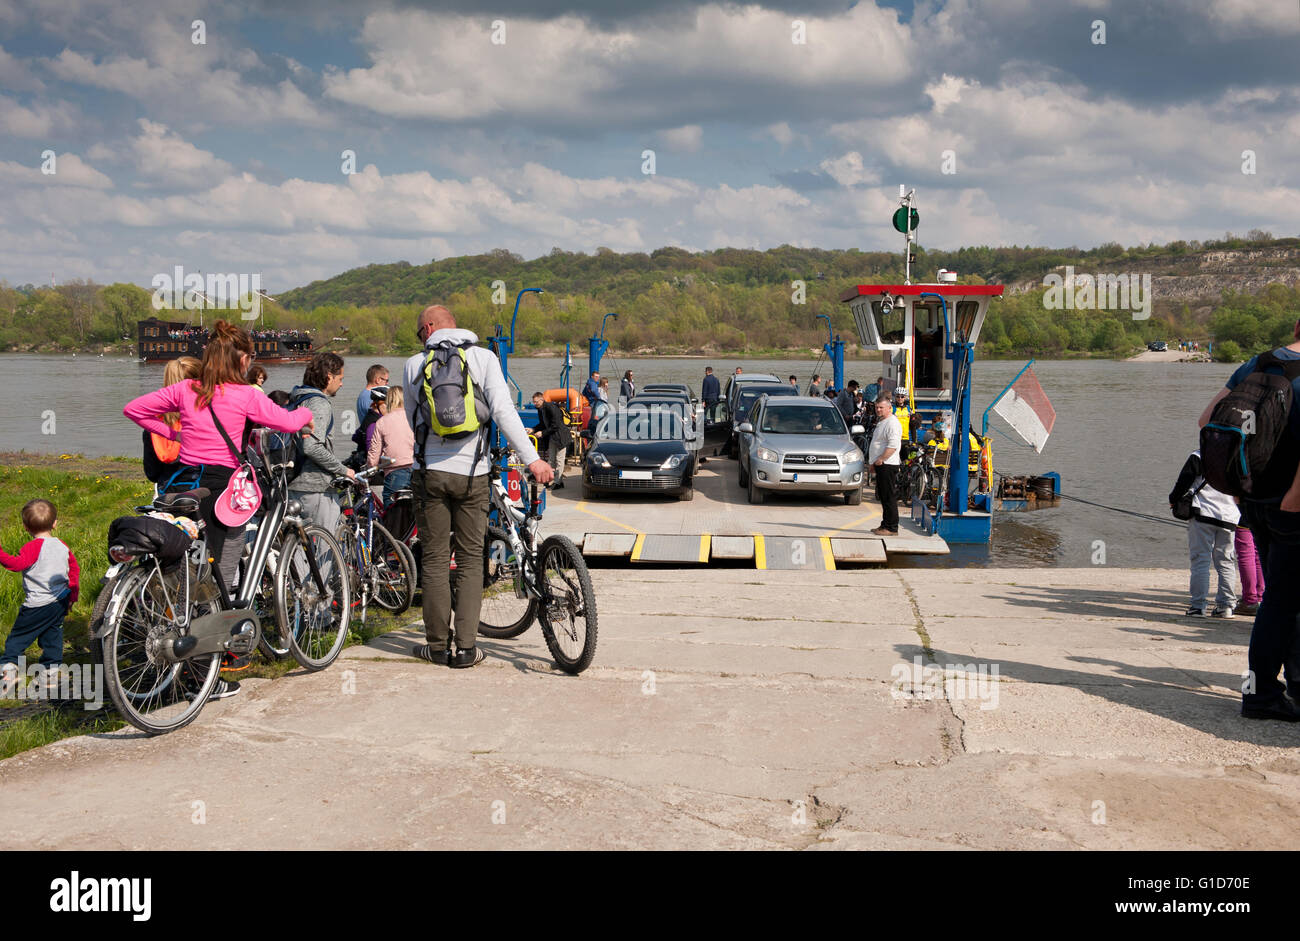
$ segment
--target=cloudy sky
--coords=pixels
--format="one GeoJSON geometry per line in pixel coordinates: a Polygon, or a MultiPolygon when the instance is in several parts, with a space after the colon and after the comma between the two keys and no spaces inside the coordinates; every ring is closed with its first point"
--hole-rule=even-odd
{"type": "Polygon", "coordinates": [[[0,277],[14,284],[83,278],[144,284],[176,264],[206,272],[258,272],[271,293],[372,262],[428,260],[504,247],[528,257],[564,250],[802,246],[898,248],[888,221],[901,182],[918,189],[922,244],[946,249],[973,244],[1090,245],[1209,238],[1259,227],[1281,236],[1300,233],[1300,1],[1282,0],[810,0],[742,5],[661,0],[465,0],[361,4],[346,0],[151,0],[0,0],[0,277]],[[355,173],[345,173],[344,151],[355,152],[355,173]]]}

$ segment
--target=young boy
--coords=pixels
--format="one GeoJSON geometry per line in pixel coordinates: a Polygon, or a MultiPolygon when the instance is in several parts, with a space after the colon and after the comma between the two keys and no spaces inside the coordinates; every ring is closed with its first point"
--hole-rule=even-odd
{"type": "Polygon", "coordinates": [[[39,641],[41,652],[40,665],[46,669],[46,684],[57,683],[58,667],[62,662],[63,644],[63,621],[72,604],[76,602],[79,590],[79,569],[76,559],[67,545],[52,535],[58,519],[56,508],[49,500],[37,499],[28,502],[22,509],[22,523],[32,538],[14,557],[0,549],[0,565],[11,571],[23,573],[25,598],[0,656],[0,696],[11,696],[20,680],[17,662],[33,640],[39,641]]]}
{"type": "Polygon", "coordinates": [[[1233,498],[1216,490],[1204,481],[1201,455],[1199,450],[1192,452],[1182,469],[1169,498],[1171,508],[1182,495],[1192,492],[1192,513],[1188,525],[1191,603],[1185,614],[1192,617],[1234,618],[1234,608],[1237,602],[1234,580],[1236,573],[1234,546],[1234,534],[1240,519],[1240,511],[1233,498]],[[1208,611],[1211,566],[1217,571],[1218,583],[1214,610],[1208,611]]]}

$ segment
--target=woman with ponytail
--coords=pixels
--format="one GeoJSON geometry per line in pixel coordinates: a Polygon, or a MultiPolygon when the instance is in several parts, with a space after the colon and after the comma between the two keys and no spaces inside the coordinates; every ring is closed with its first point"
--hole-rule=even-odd
{"type": "Polygon", "coordinates": [[[244,527],[224,527],[214,515],[215,501],[240,463],[217,428],[217,421],[239,448],[246,445],[249,430],[255,424],[286,433],[312,428],[312,411],[304,407],[291,412],[274,404],[265,394],[245,381],[254,354],[250,334],[225,320],[216,322],[195,379],[182,381],[131,401],[124,408],[125,417],[163,439],[179,440],[178,470],[159,490],[168,492],[204,487],[211,493],[200,505],[206,528],[208,545],[228,588],[233,588],[244,541],[244,527]],[[179,415],[179,430],[170,426],[157,416],[174,412],[179,415]]]}

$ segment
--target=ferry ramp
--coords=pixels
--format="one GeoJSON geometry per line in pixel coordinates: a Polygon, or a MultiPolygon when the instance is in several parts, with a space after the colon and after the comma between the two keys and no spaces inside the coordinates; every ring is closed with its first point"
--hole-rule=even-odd
{"type": "Polygon", "coordinates": [[[588,558],[621,558],[633,564],[709,565],[750,563],[759,570],[833,570],[841,566],[887,564],[892,556],[912,554],[948,554],[948,545],[940,537],[925,535],[901,510],[899,536],[878,537],[869,531],[880,525],[882,509],[869,488],[860,506],[848,506],[839,494],[803,494],[769,493],[764,505],[752,505],[738,483],[736,461],[710,457],[695,476],[695,497],[690,502],[659,494],[604,495],[583,499],[580,470],[568,468],[563,489],[548,492],[543,532],[564,534],[573,540],[588,558]]]}

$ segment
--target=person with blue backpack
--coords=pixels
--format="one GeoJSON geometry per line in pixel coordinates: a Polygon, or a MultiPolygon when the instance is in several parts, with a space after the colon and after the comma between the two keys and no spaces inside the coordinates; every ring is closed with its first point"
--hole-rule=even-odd
{"type": "Polygon", "coordinates": [[[1236,370],[1200,416],[1202,470],[1210,486],[1239,500],[1264,565],[1265,587],[1250,637],[1241,713],[1244,718],[1300,721],[1300,634],[1296,631],[1300,609],[1300,509],[1300,319],[1293,326],[1293,343],[1256,356],[1236,370]],[[1285,684],[1277,678],[1283,671],[1285,684]]]}
{"type": "Polygon", "coordinates": [[[485,655],[476,646],[482,598],[483,559],[489,507],[490,437],[494,423],[539,484],[549,484],[555,476],[550,465],[539,457],[512,402],[499,361],[471,331],[459,329],[448,308],[434,304],[420,314],[416,331],[424,349],[407,360],[403,377],[405,413],[415,433],[414,470],[411,479],[422,549],[423,618],[427,643],[416,646],[412,655],[435,664],[467,669],[483,661],[485,655]],[[450,573],[453,531],[456,562],[455,634],[453,639],[450,573]]]}

